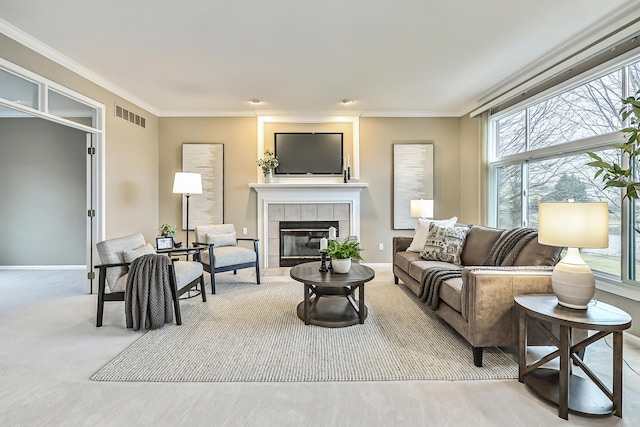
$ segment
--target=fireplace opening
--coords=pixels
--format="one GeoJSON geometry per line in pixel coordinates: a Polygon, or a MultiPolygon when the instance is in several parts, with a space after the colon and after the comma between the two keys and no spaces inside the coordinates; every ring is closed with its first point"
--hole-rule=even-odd
{"type": "Polygon", "coordinates": [[[280,241],[280,254],[279,263],[280,267],[285,267],[294,266],[301,263],[315,261],[321,259],[320,252],[320,239],[324,238],[328,238],[330,226],[336,228],[337,235],[339,235],[339,221],[279,221],[280,241]]]}

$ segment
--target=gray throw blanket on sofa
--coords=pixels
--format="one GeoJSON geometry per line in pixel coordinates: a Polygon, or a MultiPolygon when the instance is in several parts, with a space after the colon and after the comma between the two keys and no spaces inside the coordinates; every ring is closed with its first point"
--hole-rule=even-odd
{"type": "MultiPolygon", "coordinates": [[[[495,243],[490,251],[484,266],[512,266],[519,254],[521,250],[528,242],[537,237],[537,230],[529,228],[517,228],[504,232],[495,243]]],[[[439,291],[440,287],[444,281],[462,276],[462,270],[454,268],[437,266],[429,268],[424,271],[422,275],[420,288],[418,296],[420,300],[428,305],[435,311],[438,307],[440,302],[439,291]]]]}
{"type": "Polygon", "coordinates": [[[505,232],[501,235],[493,246],[484,264],[486,266],[512,266],[520,253],[521,249],[533,239],[537,237],[538,233],[536,229],[528,228],[515,228],[505,232]]]}
{"type": "Polygon", "coordinates": [[[155,329],[173,321],[173,301],[169,278],[168,256],[149,254],[136,258],[130,265],[125,293],[125,304],[126,326],[135,330],[150,328],[155,329]]]}

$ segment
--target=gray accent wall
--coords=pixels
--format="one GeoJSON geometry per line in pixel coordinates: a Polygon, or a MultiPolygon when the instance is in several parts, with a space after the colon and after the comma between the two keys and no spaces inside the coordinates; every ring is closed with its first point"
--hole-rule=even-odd
{"type": "Polygon", "coordinates": [[[2,240],[0,247],[0,266],[45,265],[86,265],[86,223],[87,219],[86,194],[86,133],[38,118],[0,118],[0,224],[2,240]]]}

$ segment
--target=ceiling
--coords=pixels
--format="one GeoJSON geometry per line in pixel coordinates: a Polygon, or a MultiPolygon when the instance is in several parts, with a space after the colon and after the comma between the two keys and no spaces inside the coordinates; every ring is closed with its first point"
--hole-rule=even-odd
{"type": "Polygon", "coordinates": [[[299,0],[55,0],[1,0],[0,9],[1,30],[31,37],[72,61],[86,74],[99,75],[117,93],[158,115],[252,114],[271,111],[306,112],[336,111],[368,115],[461,116],[537,72],[624,23],[640,16],[640,0],[545,0],[527,1],[515,0],[455,1],[429,0],[330,0],[311,2],[299,0]],[[352,104],[341,104],[342,99],[354,99],[352,104]],[[261,99],[261,104],[250,103],[250,99],[261,99]]]}

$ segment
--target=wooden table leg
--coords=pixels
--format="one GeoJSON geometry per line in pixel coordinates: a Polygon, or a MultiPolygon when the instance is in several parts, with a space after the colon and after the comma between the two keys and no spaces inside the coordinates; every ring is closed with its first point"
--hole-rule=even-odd
{"type": "Polygon", "coordinates": [[[527,364],[526,356],[527,354],[527,337],[526,333],[527,329],[527,318],[525,310],[520,310],[519,319],[519,382],[524,383],[524,376],[527,364]]]}
{"type": "Polygon", "coordinates": [[[311,286],[305,282],[304,287],[304,317],[305,325],[309,325],[310,323],[310,288],[311,286]]]}
{"type": "Polygon", "coordinates": [[[622,385],[623,377],[622,373],[623,365],[622,367],[623,359],[623,331],[617,331],[613,333],[613,402],[615,409],[614,414],[619,417],[622,417],[622,397],[623,389],[622,385]]]}
{"type": "Polygon", "coordinates": [[[559,385],[559,416],[568,421],[568,401],[569,381],[570,371],[569,373],[570,350],[570,328],[567,326],[560,325],[560,348],[559,346],[560,358],[559,385]]]}
{"type": "Polygon", "coordinates": [[[364,284],[362,283],[360,284],[359,285],[359,310],[358,314],[359,318],[359,322],[360,324],[364,324],[365,307],[365,303],[364,284]]]}

